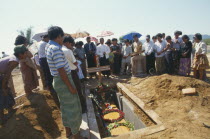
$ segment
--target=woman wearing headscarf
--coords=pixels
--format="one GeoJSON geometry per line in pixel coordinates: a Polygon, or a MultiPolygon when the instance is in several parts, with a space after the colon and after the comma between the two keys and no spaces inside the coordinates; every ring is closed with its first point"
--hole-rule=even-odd
{"type": "Polygon", "coordinates": [[[15,112],[14,111],[13,107],[15,103],[15,101],[12,94],[11,89],[9,85],[9,81],[12,71],[18,66],[19,62],[19,60],[24,59],[26,58],[26,54],[27,50],[24,46],[17,46],[16,48],[15,46],[14,53],[15,51],[14,55],[10,56],[0,59],[0,95],[0,125],[5,123],[6,121],[6,119],[4,113],[4,109],[8,109],[8,114],[10,115],[15,112]]]}
{"type": "Polygon", "coordinates": [[[179,75],[185,76],[189,76],[191,71],[191,58],[192,48],[192,44],[190,40],[189,42],[189,37],[187,35],[183,35],[182,38],[182,39],[184,43],[182,47],[181,45],[181,55],[180,62],[179,71],[179,75]]]}
{"type": "MultiPolygon", "coordinates": [[[[29,51],[27,51],[27,58],[22,60],[20,60],[20,72],[21,70],[24,85],[24,89],[27,96],[28,95],[32,93],[32,90],[37,89],[38,85],[39,85],[38,81],[38,77],[36,72],[36,68],[31,58],[33,57],[32,53],[29,51]]],[[[27,40],[24,36],[19,35],[19,37],[18,35],[15,41],[15,45],[17,45],[15,46],[22,45],[25,47],[28,45],[27,40]]]]}
{"type": "Polygon", "coordinates": [[[193,66],[194,73],[194,77],[199,79],[201,80],[205,80],[206,75],[205,77],[206,69],[210,68],[209,67],[209,63],[208,59],[206,55],[207,51],[207,45],[203,42],[202,41],[202,35],[200,33],[196,33],[194,37],[195,37],[195,54],[193,66]]]}

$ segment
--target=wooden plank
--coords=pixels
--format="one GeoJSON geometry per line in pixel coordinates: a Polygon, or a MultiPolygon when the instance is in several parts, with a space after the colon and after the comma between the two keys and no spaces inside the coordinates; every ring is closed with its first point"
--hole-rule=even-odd
{"type": "Polygon", "coordinates": [[[187,89],[182,89],[182,93],[185,95],[196,94],[196,88],[185,88],[187,89]]]}
{"type": "Polygon", "coordinates": [[[145,109],[145,103],[131,92],[122,84],[121,83],[117,83],[117,85],[119,89],[120,90],[124,92],[129,98],[135,102],[135,104],[139,106],[156,124],[162,124],[161,120],[160,119],[160,118],[157,113],[152,110],[145,109]]]}
{"type": "Polygon", "coordinates": [[[99,67],[87,68],[87,71],[88,73],[97,72],[103,71],[110,70],[110,66],[101,66],[99,67]]]}
{"type": "Polygon", "coordinates": [[[86,98],[87,108],[88,108],[87,111],[88,124],[90,132],[90,139],[101,139],[97,123],[95,114],[92,102],[90,98],[88,97],[90,94],[89,89],[85,89],[86,98]]]}
{"type": "Polygon", "coordinates": [[[146,136],[160,132],[165,130],[166,129],[164,125],[160,124],[162,125],[157,125],[141,129],[132,131],[118,136],[116,137],[109,137],[103,139],[138,139],[143,137],[146,136]]]}

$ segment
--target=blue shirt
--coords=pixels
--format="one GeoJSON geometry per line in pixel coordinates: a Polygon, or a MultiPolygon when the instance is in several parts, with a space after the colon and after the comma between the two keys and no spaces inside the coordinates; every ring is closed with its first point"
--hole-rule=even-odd
{"type": "Polygon", "coordinates": [[[60,68],[64,68],[67,74],[70,74],[71,72],[68,62],[66,59],[64,54],[62,50],[62,46],[55,42],[51,40],[50,40],[48,44],[45,49],[46,56],[47,60],[50,70],[52,76],[59,76],[58,69],[60,68]]]}

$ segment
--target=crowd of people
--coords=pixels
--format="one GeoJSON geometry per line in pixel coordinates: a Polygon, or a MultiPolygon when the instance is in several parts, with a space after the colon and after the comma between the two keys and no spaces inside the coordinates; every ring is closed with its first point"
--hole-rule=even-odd
{"type": "Polygon", "coordinates": [[[59,100],[59,105],[62,115],[63,125],[65,126],[67,138],[74,137],[79,138],[78,134],[82,119],[82,113],[86,113],[87,109],[85,99],[85,95],[82,89],[81,83],[90,79],[97,75],[96,73],[90,73],[88,76],[87,68],[96,67],[98,61],[101,67],[109,65],[111,70],[103,71],[102,73],[105,77],[125,75],[136,77],[144,77],[151,74],[154,75],[160,75],[166,73],[173,75],[189,76],[192,68],[194,72],[194,77],[203,80],[206,78],[206,69],[209,68],[209,63],[206,55],[207,51],[207,46],[202,40],[202,35],[199,33],[195,34],[193,42],[191,42],[188,36],[184,34],[181,38],[182,32],[177,30],[174,34],[175,37],[167,36],[163,33],[159,33],[151,38],[149,34],[146,37],[146,41],[143,45],[136,34],[133,36],[133,40],[124,40],[123,44],[118,44],[118,40],[114,38],[105,42],[104,38],[100,38],[100,43],[96,44],[92,42],[90,37],[86,37],[87,43],[85,44],[80,41],[75,43],[74,39],[70,36],[65,36],[61,27],[53,26],[48,29],[48,34],[43,35],[38,47],[38,52],[33,55],[27,48],[28,45],[27,40],[24,36],[19,35],[15,41],[14,55],[5,57],[0,60],[0,122],[5,124],[6,118],[4,114],[4,109],[8,109],[9,114],[14,113],[13,106],[15,103],[9,83],[11,77],[11,73],[20,63],[20,72],[21,70],[26,95],[29,96],[35,91],[37,91],[39,85],[37,73],[37,68],[40,73],[43,85],[43,89],[49,90],[55,98],[55,102],[59,100]]]}

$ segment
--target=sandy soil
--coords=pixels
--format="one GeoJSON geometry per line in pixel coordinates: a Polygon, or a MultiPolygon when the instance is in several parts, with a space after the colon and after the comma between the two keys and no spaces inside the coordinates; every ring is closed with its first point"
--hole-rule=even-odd
{"type": "Polygon", "coordinates": [[[5,127],[1,127],[0,130],[0,138],[5,139],[11,139],[15,138],[20,139],[20,138],[25,139],[42,139],[46,138],[48,139],[63,138],[65,137],[64,128],[63,128],[61,119],[60,112],[53,99],[49,92],[45,91],[43,91],[34,94],[28,98],[25,98],[25,103],[18,108],[16,112],[9,120],[6,124],[5,127]]]}
{"type": "Polygon", "coordinates": [[[160,117],[167,128],[167,130],[147,137],[150,138],[209,138],[210,134],[210,130],[204,127],[203,123],[210,125],[210,84],[199,80],[188,77],[172,76],[166,74],[159,76],[155,76],[142,79],[136,78],[132,78],[131,80],[124,84],[127,88],[146,103],[146,107],[155,111],[160,117]],[[189,87],[195,87],[198,94],[190,96],[183,96],[181,90],[189,87]],[[203,98],[209,95],[208,102],[203,103],[203,98]],[[205,105],[203,106],[201,105],[202,103],[205,105]]]}

